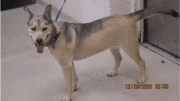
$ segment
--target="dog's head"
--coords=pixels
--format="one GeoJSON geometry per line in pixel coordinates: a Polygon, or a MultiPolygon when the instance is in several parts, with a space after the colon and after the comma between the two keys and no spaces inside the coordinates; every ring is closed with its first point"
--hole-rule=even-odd
{"type": "Polygon", "coordinates": [[[45,10],[44,14],[40,15],[35,15],[25,6],[23,7],[24,11],[25,11],[29,14],[29,18],[27,22],[29,34],[32,38],[36,46],[37,50],[38,53],[42,53],[44,48],[44,46],[48,41],[49,40],[48,36],[52,33],[52,29],[54,29],[52,27],[53,23],[51,19],[51,15],[52,7],[51,5],[48,5],[45,10]]]}

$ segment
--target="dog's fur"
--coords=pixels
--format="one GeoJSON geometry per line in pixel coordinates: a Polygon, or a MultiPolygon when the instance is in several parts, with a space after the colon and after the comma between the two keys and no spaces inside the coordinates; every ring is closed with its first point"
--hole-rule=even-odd
{"type": "Polygon", "coordinates": [[[51,14],[52,6],[48,5],[45,10],[44,14],[38,16],[33,14],[28,8],[24,6],[23,9],[29,14],[29,18],[27,22],[28,26],[29,35],[33,38],[34,42],[36,45],[38,53],[42,53],[45,45],[47,46],[61,66],[64,74],[66,85],[67,91],[67,95],[60,101],[68,101],[71,99],[72,89],[76,90],[77,80],[78,80],[76,75],[74,66],[73,61],[76,60],[80,60],[85,58],[96,54],[105,50],[109,48],[111,51],[115,59],[115,65],[113,69],[106,74],[111,77],[115,76],[122,60],[122,58],[119,51],[119,47],[122,47],[129,57],[131,57],[137,64],[140,68],[141,75],[140,79],[138,79],[137,83],[144,83],[145,81],[146,68],[145,67],[145,61],[141,57],[139,53],[139,45],[138,41],[139,33],[137,33],[136,22],[142,19],[150,17],[155,15],[162,14],[170,15],[179,18],[179,14],[175,11],[167,7],[159,6],[150,7],[140,11],[130,14],[126,15],[122,15],[118,14],[110,16],[88,23],[81,24],[80,23],[56,22],[51,19],[51,14]],[[61,33],[55,43],[56,44],[51,44],[53,39],[57,33],[61,33]]]}

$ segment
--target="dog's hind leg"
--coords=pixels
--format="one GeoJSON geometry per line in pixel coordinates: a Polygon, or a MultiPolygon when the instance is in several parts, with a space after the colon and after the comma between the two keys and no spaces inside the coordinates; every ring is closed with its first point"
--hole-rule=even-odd
{"type": "Polygon", "coordinates": [[[128,56],[132,58],[140,68],[140,71],[141,75],[140,79],[137,80],[137,83],[144,83],[145,81],[146,68],[145,67],[145,62],[141,57],[139,53],[139,45],[138,41],[133,40],[133,41],[126,42],[126,43],[121,46],[125,52],[126,52],[128,56]]]}
{"type": "Polygon", "coordinates": [[[116,75],[119,67],[122,60],[122,58],[119,51],[119,48],[114,46],[115,47],[111,47],[110,49],[112,54],[113,54],[115,61],[115,65],[113,69],[114,70],[109,71],[107,74],[107,76],[112,77],[116,75]]]}
{"type": "Polygon", "coordinates": [[[78,80],[75,69],[74,62],[72,62],[73,67],[72,72],[72,77],[73,75],[72,80],[73,91],[76,91],[77,89],[77,82],[78,80]]]}

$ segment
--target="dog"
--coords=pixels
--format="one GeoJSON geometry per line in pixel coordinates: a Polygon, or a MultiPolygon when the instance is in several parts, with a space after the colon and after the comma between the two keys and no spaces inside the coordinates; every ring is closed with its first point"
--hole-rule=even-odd
{"type": "Polygon", "coordinates": [[[73,90],[77,90],[77,82],[78,78],[77,78],[74,66],[73,61],[83,59],[101,52],[109,48],[113,55],[115,60],[115,66],[111,71],[107,73],[107,77],[108,76],[112,77],[116,75],[119,67],[122,60],[119,50],[121,46],[128,56],[132,58],[140,68],[141,77],[137,81],[137,83],[143,83],[146,81],[145,76],[146,73],[145,62],[141,57],[139,53],[139,44],[138,40],[139,36],[139,33],[137,33],[136,22],[142,19],[148,18],[152,16],[162,14],[169,15],[174,17],[179,18],[179,14],[174,10],[168,7],[162,6],[155,6],[143,9],[134,13],[123,15],[117,14],[102,18],[89,23],[71,23],[60,21],[61,22],[56,22],[52,20],[52,5],[50,4],[45,8],[45,12],[41,15],[35,15],[25,6],[22,8],[27,12],[29,16],[27,23],[28,27],[29,34],[32,38],[35,44],[38,53],[43,53],[44,47],[48,47],[51,53],[59,63],[63,71],[64,76],[66,85],[67,95],[60,100],[63,101],[70,101],[73,90]]]}

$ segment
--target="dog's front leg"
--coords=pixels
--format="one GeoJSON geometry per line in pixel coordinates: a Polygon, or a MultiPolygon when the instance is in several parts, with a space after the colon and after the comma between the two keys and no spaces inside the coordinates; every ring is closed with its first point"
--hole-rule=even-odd
{"type": "Polygon", "coordinates": [[[62,68],[65,79],[67,91],[67,95],[60,100],[62,101],[70,101],[72,93],[72,87],[73,89],[72,84],[72,71],[73,67],[72,62],[67,65],[60,66],[62,67],[62,68]]]}

